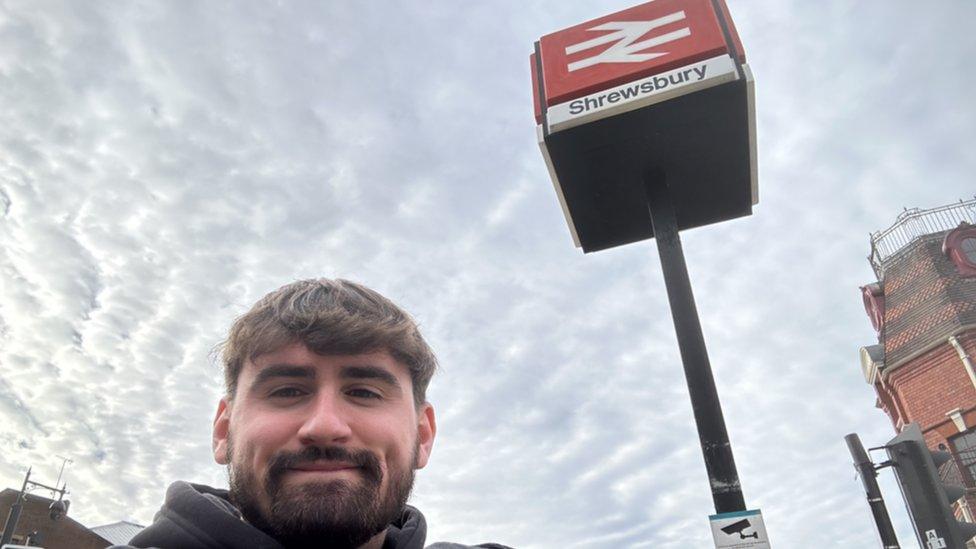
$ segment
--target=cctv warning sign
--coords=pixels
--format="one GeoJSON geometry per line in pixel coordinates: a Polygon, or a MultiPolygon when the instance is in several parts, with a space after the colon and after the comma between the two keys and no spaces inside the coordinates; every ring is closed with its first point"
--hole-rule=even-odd
{"type": "Polygon", "coordinates": [[[726,513],[710,516],[711,527],[716,549],[737,548],[760,549],[769,549],[770,547],[760,510],[748,510],[739,512],[726,513]]]}

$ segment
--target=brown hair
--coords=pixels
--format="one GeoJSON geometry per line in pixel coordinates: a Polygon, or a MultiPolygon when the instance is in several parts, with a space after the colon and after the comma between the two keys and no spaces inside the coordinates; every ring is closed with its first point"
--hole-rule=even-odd
{"type": "Polygon", "coordinates": [[[227,395],[233,399],[244,362],[294,343],[302,343],[313,352],[323,355],[358,354],[384,350],[409,369],[415,403],[418,407],[426,401],[426,389],[437,365],[436,356],[421,335],[415,322],[407,313],[387,298],[364,286],[347,280],[322,278],[296,281],[266,295],[246,313],[235,320],[225,341],[220,345],[227,395]]]}

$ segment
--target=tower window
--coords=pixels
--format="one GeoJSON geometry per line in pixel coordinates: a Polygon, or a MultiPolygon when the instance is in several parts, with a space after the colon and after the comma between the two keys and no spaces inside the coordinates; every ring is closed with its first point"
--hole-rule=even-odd
{"type": "Polygon", "coordinates": [[[976,264],[976,237],[966,237],[961,242],[960,247],[964,255],[969,262],[976,264]]]}
{"type": "Polygon", "coordinates": [[[976,277],[976,226],[963,222],[957,227],[947,233],[943,245],[943,251],[951,260],[955,264],[959,274],[965,277],[976,277]]]}

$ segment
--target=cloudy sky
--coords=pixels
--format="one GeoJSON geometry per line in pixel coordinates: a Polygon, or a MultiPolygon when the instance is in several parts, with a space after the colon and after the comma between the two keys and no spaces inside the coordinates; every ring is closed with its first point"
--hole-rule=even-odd
{"type": "MultiPolygon", "coordinates": [[[[147,524],[174,478],[223,485],[226,474],[211,460],[209,427],[221,388],[210,352],[232,320],[263,294],[294,279],[319,276],[355,278],[396,299],[416,316],[444,366],[430,388],[440,427],[432,464],[420,473],[413,501],[429,518],[430,540],[495,541],[526,548],[708,547],[712,505],[653,242],[584,255],[574,247],[535,141],[527,58],[538,36],[633,5],[633,0],[444,2],[149,2],[1,0],[0,5],[0,445],[0,484],[14,487],[31,464],[40,482],[54,482],[63,455],[74,518],[89,526],[125,519],[147,524]]],[[[875,280],[867,261],[869,232],[888,226],[903,207],[931,207],[974,196],[976,116],[972,105],[975,3],[835,2],[728,0],[757,82],[760,200],[753,216],[682,233],[688,264],[747,503],[762,510],[775,548],[877,547],[877,535],[842,436],[857,431],[868,446],[882,444],[895,434],[859,371],[857,349],[875,342],[857,287],[875,280]]],[[[884,488],[904,547],[915,544],[898,493],[886,474],[884,488]]]]}

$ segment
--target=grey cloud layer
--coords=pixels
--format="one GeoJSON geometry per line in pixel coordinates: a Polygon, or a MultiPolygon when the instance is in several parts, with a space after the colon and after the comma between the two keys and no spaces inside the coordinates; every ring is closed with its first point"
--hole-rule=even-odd
{"type": "MultiPolygon", "coordinates": [[[[445,365],[431,389],[441,425],[433,462],[420,474],[414,501],[428,515],[432,538],[503,542],[522,547],[696,547],[710,544],[705,523],[711,507],[654,248],[646,243],[584,257],[574,250],[533,139],[527,59],[534,38],[627,5],[623,2],[442,4],[380,3],[150,3],[6,2],[0,8],[0,440],[0,479],[14,487],[29,464],[53,482],[60,454],[75,459],[67,471],[75,518],[90,525],[122,519],[150,520],[166,484],[175,477],[222,484],[224,474],[210,459],[208,427],[221,386],[209,353],[231,320],[264,292],[295,278],[324,275],[356,278],[396,298],[417,316],[445,365]]],[[[966,25],[976,14],[969,3],[869,5],[729,2],[758,81],[761,202],[754,217],[686,233],[688,261],[747,499],[764,512],[774,544],[793,547],[869,546],[875,542],[867,508],[849,463],[842,435],[857,430],[866,441],[885,441],[892,432],[857,370],[856,348],[873,340],[855,288],[870,280],[866,234],[889,223],[903,206],[932,206],[973,195],[975,117],[967,96],[976,84],[963,64],[975,41],[966,25]],[[825,529],[806,520],[812,513],[831,525],[825,529]]],[[[894,491],[888,491],[905,540],[909,539],[894,491]]]]}

